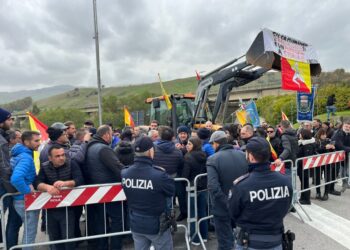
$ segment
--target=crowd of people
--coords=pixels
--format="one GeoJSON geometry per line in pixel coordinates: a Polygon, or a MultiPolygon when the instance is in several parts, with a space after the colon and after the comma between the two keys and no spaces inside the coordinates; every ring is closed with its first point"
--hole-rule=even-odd
{"type": "MultiPolygon", "coordinates": [[[[272,126],[264,122],[261,127],[255,128],[250,124],[241,125],[231,124],[213,132],[211,121],[207,121],[204,127],[194,130],[182,125],[176,131],[166,126],[159,126],[158,121],[152,121],[149,126],[129,127],[114,130],[111,123],[95,128],[93,122],[86,121],[83,128],[76,129],[74,122],[56,122],[47,129],[49,141],[41,145],[40,134],[36,131],[26,131],[14,130],[11,114],[4,109],[0,109],[0,194],[19,192],[20,194],[5,199],[5,207],[9,212],[6,228],[7,248],[18,244],[19,229],[24,224],[23,244],[35,243],[40,211],[24,211],[24,195],[36,190],[55,195],[59,194],[61,188],[71,188],[83,185],[95,185],[121,182],[127,198],[127,207],[118,202],[88,205],[85,210],[88,235],[104,234],[106,222],[108,232],[119,232],[126,228],[131,228],[135,249],[147,249],[151,244],[157,249],[173,249],[171,230],[175,230],[173,220],[181,221],[189,217],[193,218],[196,204],[198,210],[197,219],[207,216],[207,195],[211,196],[210,210],[214,217],[213,221],[200,223],[200,232],[205,243],[208,239],[208,229],[214,229],[217,237],[219,249],[232,249],[234,241],[232,230],[236,228],[237,249],[243,249],[249,240],[249,247],[257,249],[270,249],[282,245],[283,219],[290,209],[292,200],[291,173],[291,165],[288,160],[294,162],[298,158],[328,152],[343,150],[350,153],[350,118],[344,118],[341,124],[334,125],[316,119],[311,122],[304,122],[298,130],[293,129],[289,121],[283,121],[277,126],[272,126]],[[188,205],[186,186],[184,182],[173,181],[178,177],[186,178],[193,185],[196,175],[207,173],[207,178],[201,178],[197,185],[198,195],[195,204],[192,196],[188,205]],[[270,161],[279,167],[285,161],[286,175],[270,171],[270,161]],[[36,173],[33,156],[33,152],[40,150],[40,171],[36,173]],[[175,199],[178,203],[179,213],[175,219],[172,207],[175,199]],[[273,192],[278,189],[281,195],[277,198],[273,192]],[[128,212],[124,219],[122,212],[125,208],[128,212]],[[264,187],[275,187],[268,191],[264,187]],[[264,236],[264,244],[259,236],[264,236]],[[248,239],[243,238],[250,233],[248,239]]],[[[68,207],[42,211],[43,230],[47,230],[51,241],[82,236],[79,225],[83,212],[83,207],[68,207]]],[[[298,175],[303,189],[307,189],[311,181],[318,186],[322,178],[331,183],[340,174],[348,177],[348,171],[345,166],[342,168],[327,166],[310,171],[298,165],[298,175]]],[[[96,249],[123,249],[123,236],[113,236],[110,240],[103,238],[88,241],[89,247],[96,249]]],[[[324,201],[328,200],[328,195],[341,195],[340,191],[336,190],[334,183],[326,184],[323,195],[318,187],[315,198],[324,201]]],[[[195,224],[191,223],[190,233],[193,245],[200,245],[199,239],[195,232],[195,224]]],[[[300,204],[310,204],[310,190],[301,194],[300,204]]],[[[56,244],[56,249],[75,249],[76,243],[56,244]]],[[[342,192],[349,188],[348,179],[344,179],[342,192]]]]}

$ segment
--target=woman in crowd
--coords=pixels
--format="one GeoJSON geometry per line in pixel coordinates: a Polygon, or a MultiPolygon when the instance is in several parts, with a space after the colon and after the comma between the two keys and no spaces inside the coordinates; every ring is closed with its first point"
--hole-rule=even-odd
{"type": "MultiPolygon", "coordinates": [[[[335,146],[327,136],[327,131],[324,127],[318,131],[316,135],[317,153],[321,154],[333,152],[335,151],[335,146]]],[[[337,168],[336,164],[327,164],[329,165],[322,166],[322,170],[324,173],[326,183],[327,182],[334,181],[336,177],[337,169],[335,168],[337,168]]],[[[339,195],[340,195],[340,192],[336,191],[335,191],[334,187],[335,183],[330,183],[325,186],[324,196],[320,199],[324,201],[328,200],[328,194],[339,195]]]]}
{"type": "MultiPolygon", "coordinates": [[[[183,177],[188,179],[191,183],[191,187],[194,183],[194,180],[197,175],[201,174],[206,173],[206,153],[202,151],[202,143],[199,138],[191,137],[189,139],[186,147],[188,152],[185,156],[184,161],[183,177]]],[[[207,191],[205,191],[207,184],[207,180],[205,176],[199,179],[197,187],[198,192],[197,201],[198,214],[197,220],[206,216],[207,216],[206,206],[207,204],[207,191]]],[[[202,237],[205,242],[208,236],[208,225],[207,221],[203,221],[200,225],[200,232],[202,237]]],[[[190,233],[191,231],[191,237],[193,237],[192,244],[196,245],[200,245],[198,235],[194,236],[195,228],[195,223],[191,223],[190,233]]],[[[191,218],[193,218],[195,210],[194,207],[194,198],[190,198],[192,199],[190,203],[191,205],[191,218]]]]}
{"type": "Polygon", "coordinates": [[[224,126],[224,130],[228,137],[228,143],[232,144],[234,147],[235,148],[240,148],[239,143],[239,139],[240,125],[238,124],[232,124],[224,126]]]}
{"type": "MultiPolygon", "coordinates": [[[[317,148],[315,140],[312,136],[312,132],[307,129],[301,129],[300,134],[299,133],[300,138],[298,142],[299,144],[299,149],[298,158],[310,156],[317,154],[316,149],[317,148]]],[[[303,170],[303,161],[298,161],[298,175],[300,179],[301,185],[302,190],[309,188],[309,176],[313,173],[316,180],[316,185],[320,185],[320,175],[321,173],[320,168],[308,169],[303,170]],[[310,172],[314,170],[315,172],[310,172]]],[[[310,190],[301,193],[301,196],[299,202],[305,205],[311,205],[310,198],[310,190]]],[[[319,186],[316,190],[317,194],[316,195],[316,199],[321,199],[321,194],[319,186]]]]}

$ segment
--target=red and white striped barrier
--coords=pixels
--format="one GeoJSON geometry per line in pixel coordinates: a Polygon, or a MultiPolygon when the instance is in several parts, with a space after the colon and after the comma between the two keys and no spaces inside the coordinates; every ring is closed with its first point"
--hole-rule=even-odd
{"type": "Polygon", "coordinates": [[[274,165],[276,164],[271,164],[270,167],[271,171],[279,172],[283,174],[285,174],[285,165],[283,162],[280,166],[274,165]]]}
{"type": "Polygon", "coordinates": [[[316,155],[308,158],[304,158],[303,161],[303,169],[309,169],[322,166],[329,164],[340,162],[345,160],[345,152],[343,151],[339,151],[341,152],[336,152],[328,154],[316,155]]]}
{"type": "Polygon", "coordinates": [[[92,204],[102,203],[106,203],[118,201],[122,201],[127,200],[121,184],[116,184],[114,185],[102,186],[98,187],[98,186],[82,188],[69,189],[61,190],[59,195],[55,195],[53,196],[46,192],[38,192],[25,195],[25,209],[26,211],[43,209],[47,209],[63,207],[78,206],[92,204]]]}

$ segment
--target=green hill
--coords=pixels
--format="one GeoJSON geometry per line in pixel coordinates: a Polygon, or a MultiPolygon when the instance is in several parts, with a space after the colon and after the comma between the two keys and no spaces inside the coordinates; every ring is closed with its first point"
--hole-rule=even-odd
{"type": "MultiPolygon", "coordinates": [[[[350,116],[350,110],[348,110],[344,111],[336,112],[336,115],[334,116],[330,116],[330,120],[333,121],[337,121],[341,118],[339,117],[346,117],[350,116]]],[[[327,119],[327,113],[323,114],[322,114],[315,117],[316,118],[321,120],[322,121],[326,121],[327,119]]]]}
{"type": "MultiPolygon", "coordinates": [[[[37,104],[40,109],[55,108],[59,107],[64,108],[81,108],[95,106],[97,105],[97,88],[75,88],[74,90],[61,94],[37,101],[37,104]]],[[[118,87],[108,87],[102,89],[102,97],[114,96],[121,97],[134,96],[146,92],[150,93],[151,97],[159,96],[161,93],[159,82],[145,84],[124,86],[118,87]]],[[[168,94],[179,93],[177,94],[188,93],[195,93],[197,86],[197,81],[195,77],[191,77],[187,78],[179,79],[164,82],[164,87],[168,94]]],[[[274,72],[266,74],[261,78],[249,84],[249,87],[256,87],[257,90],[263,85],[268,83],[271,84],[280,84],[280,73],[272,73],[274,72]]],[[[213,88],[214,92],[218,88],[213,88]]],[[[246,88],[244,86],[240,88],[246,88]]]]}
{"type": "MultiPolygon", "coordinates": [[[[71,91],[44,99],[38,101],[37,104],[40,108],[54,108],[58,107],[65,108],[82,108],[97,105],[97,89],[93,88],[77,88],[71,91]]],[[[133,85],[117,87],[110,87],[102,89],[102,96],[107,97],[113,95],[119,97],[125,97],[131,95],[137,95],[142,93],[147,92],[151,94],[151,96],[156,96],[161,95],[161,91],[159,83],[149,83],[151,84],[133,85]]],[[[195,77],[189,77],[191,78],[178,79],[166,82],[164,82],[164,86],[168,94],[175,93],[194,93],[197,85],[197,81],[195,77]]]]}

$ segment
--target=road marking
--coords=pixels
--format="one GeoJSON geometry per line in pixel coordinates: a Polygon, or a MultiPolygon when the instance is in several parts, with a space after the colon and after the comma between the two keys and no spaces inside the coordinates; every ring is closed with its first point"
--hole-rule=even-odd
{"type": "MultiPolygon", "coordinates": [[[[303,218],[306,224],[311,226],[337,242],[347,248],[349,248],[350,244],[350,221],[323,208],[317,205],[312,203],[311,205],[303,205],[303,209],[308,213],[312,220],[311,222],[297,204],[296,208],[303,218]]],[[[297,213],[291,213],[295,216],[300,219],[297,213]]]]}

